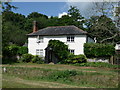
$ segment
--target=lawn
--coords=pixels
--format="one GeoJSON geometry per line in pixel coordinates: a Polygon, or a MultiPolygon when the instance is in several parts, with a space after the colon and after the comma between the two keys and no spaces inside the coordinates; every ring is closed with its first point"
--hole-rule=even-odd
{"type": "Polygon", "coordinates": [[[54,64],[40,64],[22,63],[16,63],[18,64],[8,65],[2,65],[2,69],[5,67],[6,67],[7,71],[5,72],[2,71],[2,87],[5,88],[117,88],[118,86],[118,73],[119,69],[102,68],[94,67],[83,67],[70,65],[58,64],[52,65],[54,64]]]}

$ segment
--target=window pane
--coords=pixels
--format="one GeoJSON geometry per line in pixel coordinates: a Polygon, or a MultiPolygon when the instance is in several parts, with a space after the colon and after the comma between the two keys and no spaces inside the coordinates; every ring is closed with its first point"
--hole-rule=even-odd
{"type": "Polygon", "coordinates": [[[74,36],[67,36],[67,41],[70,42],[74,42],[74,36]]]}

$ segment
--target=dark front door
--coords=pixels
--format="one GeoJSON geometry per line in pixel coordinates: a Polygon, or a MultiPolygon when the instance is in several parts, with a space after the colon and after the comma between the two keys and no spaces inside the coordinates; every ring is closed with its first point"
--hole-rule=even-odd
{"type": "Polygon", "coordinates": [[[48,63],[53,62],[55,65],[58,61],[58,59],[53,51],[51,47],[47,47],[45,50],[45,62],[48,63]]]}

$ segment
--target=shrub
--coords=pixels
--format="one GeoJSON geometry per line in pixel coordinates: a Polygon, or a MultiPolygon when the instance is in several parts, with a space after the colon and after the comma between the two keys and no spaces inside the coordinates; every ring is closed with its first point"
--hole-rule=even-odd
{"type": "Polygon", "coordinates": [[[115,49],[113,45],[107,44],[91,43],[85,43],[84,46],[84,51],[85,55],[89,58],[93,58],[104,57],[109,57],[115,54],[115,49]]]}
{"type": "Polygon", "coordinates": [[[31,61],[33,57],[33,55],[29,54],[23,54],[21,60],[23,62],[31,62],[31,61]]]}
{"type": "Polygon", "coordinates": [[[45,63],[44,62],[41,57],[40,57],[37,55],[33,57],[32,60],[33,63],[41,64],[45,63]]]}
{"type": "Polygon", "coordinates": [[[62,63],[74,64],[79,63],[83,63],[87,62],[87,59],[85,55],[79,54],[81,55],[76,55],[70,54],[68,58],[69,59],[67,59],[62,63]]]}
{"type": "Polygon", "coordinates": [[[21,46],[23,47],[19,46],[18,53],[17,51],[18,55],[22,56],[20,55],[28,53],[28,49],[29,48],[25,47],[21,46]]]}
{"type": "Polygon", "coordinates": [[[7,64],[5,63],[10,63],[17,62],[17,58],[16,57],[18,49],[18,46],[14,45],[10,45],[10,46],[3,47],[2,52],[2,56],[3,54],[2,59],[2,63],[7,64]]]}

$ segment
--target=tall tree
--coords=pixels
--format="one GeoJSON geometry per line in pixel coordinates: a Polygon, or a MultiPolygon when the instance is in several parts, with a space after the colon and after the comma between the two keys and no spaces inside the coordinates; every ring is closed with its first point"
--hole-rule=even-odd
{"type": "Polygon", "coordinates": [[[68,11],[68,17],[69,15],[73,22],[72,23],[72,24],[82,29],[84,29],[83,26],[84,20],[84,16],[83,18],[81,14],[80,13],[80,12],[78,8],[74,6],[70,6],[70,9],[68,11]]]}
{"type": "Polygon", "coordinates": [[[36,18],[43,17],[47,19],[48,19],[48,16],[42,14],[37,12],[33,12],[31,13],[26,17],[29,18],[36,18]]]}
{"type": "Polygon", "coordinates": [[[4,2],[3,4],[2,2],[2,7],[3,11],[7,11],[5,12],[11,11],[11,9],[17,9],[19,7],[16,7],[10,4],[10,2],[4,2]]]}
{"type": "Polygon", "coordinates": [[[83,19],[85,18],[81,16],[83,15],[81,15],[79,9],[76,9],[78,8],[74,6],[70,6],[70,9],[68,11],[68,15],[71,16],[72,19],[73,17],[74,21],[80,21],[78,20],[83,19]]]}
{"type": "Polygon", "coordinates": [[[15,8],[15,6],[11,6],[10,3],[5,3],[6,5],[5,4],[4,9],[2,13],[2,44],[4,48],[5,46],[11,44],[9,43],[13,43],[19,45],[23,45],[26,41],[26,34],[25,36],[26,32],[26,31],[23,30],[25,18],[25,16],[20,14],[15,13],[10,10],[13,8],[15,8]]]}
{"type": "Polygon", "coordinates": [[[108,16],[103,15],[102,16],[92,17],[91,16],[90,23],[88,31],[91,36],[96,37],[98,43],[111,43],[115,44],[115,41],[116,43],[119,37],[120,33],[113,22],[112,19],[107,17],[108,16]]]}

